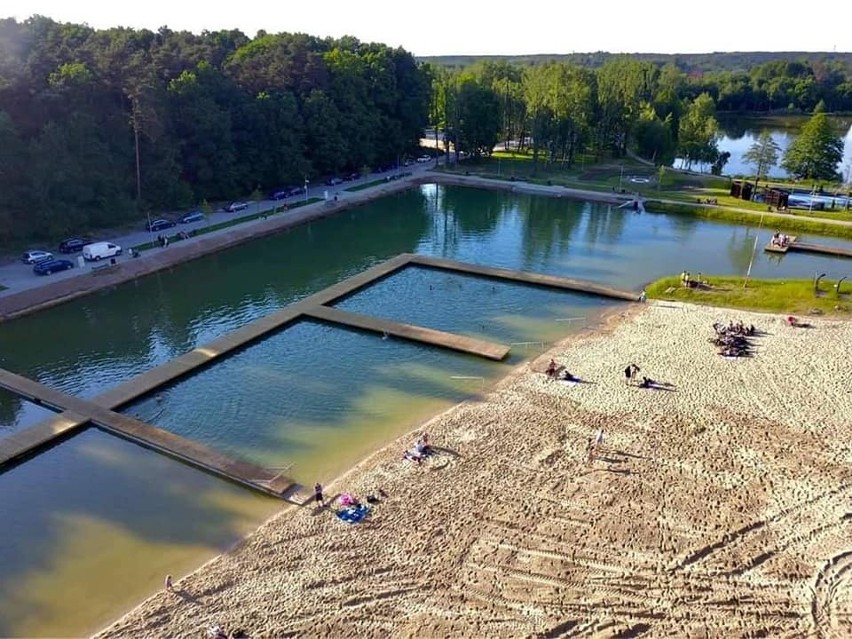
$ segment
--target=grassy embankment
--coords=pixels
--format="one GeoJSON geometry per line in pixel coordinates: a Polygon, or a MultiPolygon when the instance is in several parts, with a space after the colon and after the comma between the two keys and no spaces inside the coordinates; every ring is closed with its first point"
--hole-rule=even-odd
{"type": "Polygon", "coordinates": [[[709,288],[698,289],[682,287],[679,275],[660,279],[648,285],[645,290],[649,298],[758,311],[798,314],[807,314],[814,311],[846,317],[852,316],[852,281],[847,280],[841,283],[840,294],[837,288],[837,280],[823,279],[815,291],[813,279],[750,279],[746,286],[744,277],[723,277],[707,276],[702,279],[709,284],[709,288]]]}
{"type": "MultiPolygon", "coordinates": [[[[268,216],[298,208],[314,203],[322,201],[322,198],[318,198],[314,197],[307,200],[293,203],[286,206],[280,206],[272,210],[246,215],[205,227],[196,228],[192,233],[193,237],[202,235],[248,222],[266,216],[268,216]]],[[[158,246],[158,242],[148,242],[132,247],[132,250],[142,251],[154,248],[158,246]]],[[[178,232],[169,236],[169,243],[179,242],[178,232]]]]}

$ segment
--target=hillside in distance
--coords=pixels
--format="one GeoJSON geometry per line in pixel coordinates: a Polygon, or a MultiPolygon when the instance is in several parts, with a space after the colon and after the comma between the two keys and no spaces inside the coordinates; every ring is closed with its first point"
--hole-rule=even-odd
{"type": "MultiPolygon", "coordinates": [[[[792,52],[720,52],[693,54],[674,54],[642,53],[628,54],[633,58],[661,65],[672,63],[685,72],[746,71],[756,66],[775,61],[791,62],[804,61],[827,63],[836,62],[852,67],[852,52],[792,52]]],[[[479,61],[506,62],[516,65],[525,65],[529,66],[554,61],[568,62],[588,67],[595,68],[602,66],[609,58],[625,54],[616,54],[604,52],[587,53],[512,55],[454,55],[417,57],[417,61],[453,68],[462,68],[479,61]]]]}

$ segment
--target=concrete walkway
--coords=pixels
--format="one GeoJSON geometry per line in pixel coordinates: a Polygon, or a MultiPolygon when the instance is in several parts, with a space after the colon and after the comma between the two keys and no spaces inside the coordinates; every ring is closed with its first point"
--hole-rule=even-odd
{"type": "Polygon", "coordinates": [[[212,450],[196,442],[125,415],[113,412],[91,401],[72,396],[0,368],[0,387],[40,404],[67,411],[59,419],[67,428],[61,429],[51,427],[57,419],[28,428],[15,436],[0,440],[0,466],[40,448],[59,437],[66,436],[89,422],[109,432],[255,490],[279,497],[294,483],[281,474],[212,450]]]}

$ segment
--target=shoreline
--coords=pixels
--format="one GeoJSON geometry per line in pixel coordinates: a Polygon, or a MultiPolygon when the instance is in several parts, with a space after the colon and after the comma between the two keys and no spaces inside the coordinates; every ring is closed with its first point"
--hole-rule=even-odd
{"type": "Polygon", "coordinates": [[[366,523],[356,526],[339,523],[331,512],[312,506],[278,512],[239,544],[178,581],[184,597],[158,591],[96,635],[100,639],[128,636],[185,636],[215,623],[254,637],[357,634],[361,636],[545,636],[569,622],[586,631],[612,636],[642,627],[651,636],[708,632],[715,636],[734,636],[745,627],[772,636],[802,636],[819,624],[838,632],[852,629],[842,603],[820,588],[820,577],[848,553],[849,452],[845,446],[852,407],[841,402],[848,383],[838,374],[847,355],[836,346],[852,339],[852,323],[819,318],[813,331],[784,326],[783,316],[738,312],[733,317],[759,326],[755,357],[732,361],[719,357],[706,339],[712,322],[731,318],[729,310],[655,303],[615,310],[588,330],[567,336],[542,355],[519,365],[481,395],[438,414],[412,432],[426,429],[443,452],[419,466],[400,461],[398,451],[412,434],[394,439],[327,485],[362,496],[384,487],[388,492],[366,523]],[[650,375],[676,384],[676,393],[625,387],[620,371],[626,361],[638,361],[650,375]],[[547,380],[540,370],[551,355],[590,382],[572,388],[547,380]],[[586,464],[584,442],[597,427],[607,432],[603,456],[586,464]],[[812,618],[812,605],[824,610],[824,618],[812,618]]]}
{"type": "MultiPolygon", "coordinates": [[[[479,402],[511,380],[529,370],[543,369],[541,362],[547,360],[551,352],[572,343],[604,338],[621,322],[628,321],[647,308],[643,305],[614,302],[611,307],[596,312],[584,328],[564,336],[550,345],[547,351],[524,360],[512,368],[504,375],[492,380],[470,397],[420,421],[404,433],[382,443],[366,456],[341,472],[324,485],[326,495],[333,495],[341,484],[369,468],[372,462],[386,455],[402,441],[413,440],[418,432],[429,431],[432,424],[472,402],[479,402]]],[[[259,522],[255,528],[183,576],[174,575],[174,584],[179,587],[182,581],[204,570],[225,556],[238,552],[250,542],[253,536],[266,526],[273,525],[275,521],[293,515],[301,509],[312,507],[312,493],[299,495],[305,501],[301,505],[290,498],[282,502],[283,506],[269,517],[259,522]]],[[[131,608],[127,609],[109,623],[96,629],[88,636],[99,637],[106,636],[111,628],[159,595],[161,591],[157,590],[131,608]]],[[[304,485],[303,490],[307,491],[311,488],[304,485]]]]}
{"type": "Polygon", "coordinates": [[[115,267],[102,272],[91,272],[0,296],[0,323],[81,298],[90,294],[150,275],[239,245],[257,239],[282,232],[400,192],[426,184],[444,184],[594,201],[616,204],[623,201],[626,196],[558,187],[550,187],[521,182],[502,182],[479,177],[433,173],[435,174],[409,176],[356,192],[341,192],[339,200],[313,203],[290,211],[273,214],[264,220],[256,220],[233,226],[218,232],[192,238],[137,259],[125,257],[115,267]]]}

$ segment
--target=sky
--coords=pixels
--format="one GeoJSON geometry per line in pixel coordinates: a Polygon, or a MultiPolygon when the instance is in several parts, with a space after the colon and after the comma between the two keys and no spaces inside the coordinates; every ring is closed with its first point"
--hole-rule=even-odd
{"type": "Polygon", "coordinates": [[[270,33],[299,32],[322,37],[352,35],[363,41],[400,46],[417,56],[446,55],[507,55],[604,51],[614,53],[698,53],[732,51],[851,51],[852,45],[844,31],[852,21],[852,2],[838,2],[810,20],[806,6],[786,10],[792,5],[759,3],[749,0],[727,0],[674,2],[670,0],[525,0],[511,3],[505,0],[322,0],[308,1],[242,0],[189,2],[178,0],[146,0],[127,2],[104,0],[2,0],[0,16],[23,20],[37,13],[62,22],[86,23],[95,28],[122,26],[155,30],[161,27],[196,32],[236,28],[253,37],[259,29],[270,33]]]}

